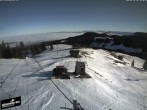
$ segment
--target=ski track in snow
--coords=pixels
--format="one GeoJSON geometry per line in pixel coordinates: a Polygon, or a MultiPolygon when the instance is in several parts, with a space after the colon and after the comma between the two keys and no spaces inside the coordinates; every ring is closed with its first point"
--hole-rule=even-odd
{"type": "Polygon", "coordinates": [[[49,106],[49,105],[51,102],[54,96],[51,91],[51,95],[50,93],[49,97],[47,93],[47,98],[44,98],[46,99],[42,102],[40,107],[42,107],[37,110],[44,110],[45,107],[49,106]]]}
{"type": "MultiPolygon", "coordinates": [[[[128,55],[123,54],[124,56],[124,60],[129,63],[125,65],[121,64],[114,64],[115,59],[111,56],[109,51],[102,50],[102,49],[97,50],[87,49],[83,50],[89,52],[94,51],[88,56],[84,56],[78,60],[80,61],[86,61],[88,66],[86,66],[86,72],[93,78],[87,79],[76,79],[72,75],[70,80],[58,79],[54,79],[54,83],[67,95],[70,100],[76,99],[81,105],[85,110],[107,110],[111,109],[114,110],[147,110],[147,72],[140,70],[142,67],[143,60],[136,57],[132,57],[128,55]],[[136,68],[130,67],[130,62],[135,58],[135,64],[136,68]]],[[[8,78],[4,85],[4,89],[9,93],[11,93],[11,97],[20,95],[22,98],[22,105],[18,107],[13,108],[10,110],[27,110],[29,105],[30,110],[49,110],[47,109],[56,110],[60,110],[60,107],[67,103],[68,106],[71,106],[67,100],[56,88],[51,82],[48,77],[44,74],[40,67],[35,62],[33,58],[27,58],[28,65],[26,65],[24,60],[21,61],[19,65],[15,68],[13,72],[8,78]]],[[[43,69],[46,73],[51,75],[51,71],[58,65],[63,65],[67,68],[69,72],[73,72],[75,68],[75,63],[78,59],[74,58],[68,57],[71,46],[66,45],[54,46],[54,51],[46,51],[42,53],[36,57],[37,62],[41,65],[43,69]]],[[[2,71],[0,74],[0,79],[4,79],[9,71],[12,69],[12,65],[17,63],[18,59],[10,59],[12,63],[6,59],[0,59],[0,71],[2,71]]],[[[8,95],[4,93],[4,92],[0,87],[0,99],[4,99],[8,98],[8,95]]]]}

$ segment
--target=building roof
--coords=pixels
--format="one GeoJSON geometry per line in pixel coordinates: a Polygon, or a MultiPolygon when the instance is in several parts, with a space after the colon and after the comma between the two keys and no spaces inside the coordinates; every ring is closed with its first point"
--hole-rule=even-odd
{"type": "Polygon", "coordinates": [[[76,66],[85,66],[85,64],[86,63],[82,62],[77,61],[76,64],[76,66]]]}
{"type": "Polygon", "coordinates": [[[79,52],[81,51],[77,49],[74,49],[70,50],[70,52],[79,52]]]}

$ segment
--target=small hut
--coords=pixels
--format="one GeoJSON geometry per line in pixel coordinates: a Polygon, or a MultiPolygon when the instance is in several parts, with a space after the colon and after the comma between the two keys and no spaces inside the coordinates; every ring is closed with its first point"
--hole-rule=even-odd
{"type": "Polygon", "coordinates": [[[80,56],[80,51],[77,49],[74,49],[70,50],[70,56],[75,58],[79,58],[80,56]]]}
{"type": "Polygon", "coordinates": [[[78,62],[77,60],[75,68],[75,75],[85,75],[86,74],[85,71],[85,63],[83,62],[78,62]]]}

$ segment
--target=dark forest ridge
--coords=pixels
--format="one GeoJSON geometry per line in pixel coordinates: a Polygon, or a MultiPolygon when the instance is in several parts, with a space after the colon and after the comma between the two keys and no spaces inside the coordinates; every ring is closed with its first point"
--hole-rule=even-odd
{"type": "Polygon", "coordinates": [[[40,53],[45,50],[46,50],[46,46],[58,44],[68,44],[73,46],[74,48],[87,47],[98,49],[101,48],[101,49],[105,49],[122,52],[125,53],[136,55],[142,57],[142,55],[145,56],[147,52],[147,33],[138,32],[130,34],[122,35],[118,35],[111,32],[94,32],[76,33],[66,33],[62,32],[64,33],[55,33],[45,34],[47,35],[46,40],[41,38],[45,38],[42,35],[42,34],[37,37],[40,38],[36,40],[39,40],[36,42],[35,36],[31,37],[29,44],[30,45],[26,45],[23,41],[16,41],[16,43],[12,41],[10,42],[8,42],[2,41],[2,44],[0,44],[0,56],[3,58],[11,58],[15,56],[16,58],[22,58],[23,56],[24,51],[26,51],[31,50],[35,55],[40,53]],[[35,40],[35,42],[31,42],[31,39],[35,40]],[[16,55],[18,51],[19,53],[20,54],[16,55]],[[55,39],[51,39],[50,37],[54,38],[55,39]],[[14,46],[11,45],[16,45],[16,47],[14,46]]]}

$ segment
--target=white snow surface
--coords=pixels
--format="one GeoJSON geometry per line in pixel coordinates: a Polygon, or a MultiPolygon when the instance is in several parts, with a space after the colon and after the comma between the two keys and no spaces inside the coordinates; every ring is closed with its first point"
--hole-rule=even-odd
{"type": "MultiPolygon", "coordinates": [[[[115,110],[147,110],[147,72],[142,70],[142,66],[145,61],[137,57],[133,57],[125,54],[123,54],[126,65],[119,63],[114,63],[115,57],[111,56],[109,51],[107,51],[100,49],[96,50],[90,49],[81,49],[81,51],[86,51],[88,54],[83,55],[82,58],[77,59],[69,57],[69,51],[72,46],[66,45],[58,45],[58,52],[57,50],[57,46],[54,46],[55,50],[51,51],[48,50],[36,56],[36,60],[40,63],[46,74],[40,68],[33,58],[26,58],[28,65],[26,64],[25,60],[21,59],[0,59],[0,82],[3,82],[14,66],[17,64],[15,68],[4,83],[2,87],[0,87],[0,100],[21,96],[22,100],[22,105],[10,109],[13,110],[60,110],[60,107],[65,107],[65,102],[67,107],[72,107],[71,103],[62,95],[49,79],[49,75],[51,77],[53,68],[59,65],[65,65],[70,73],[75,70],[75,63],[77,60],[86,62],[86,73],[92,77],[87,79],[74,78],[71,74],[70,79],[53,79],[54,82],[70,100],[77,100],[85,110],[110,110],[108,109],[115,110]],[[135,68],[130,66],[133,59],[135,62],[135,68]],[[45,75],[48,74],[48,76],[45,75]]],[[[121,54],[120,52],[115,54],[121,54]]]]}
{"type": "Polygon", "coordinates": [[[116,50],[121,50],[126,52],[135,53],[142,53],[142,49],[140,48],[135,48],[127,47],[122,44],[118,45],[112,45],[115,43],[112,41],[109,43],[100,43],[94,42],[91,44],[93,48],[94,47],[101,47],[99,48],[104,47],[105,49],[116,50]]]}

